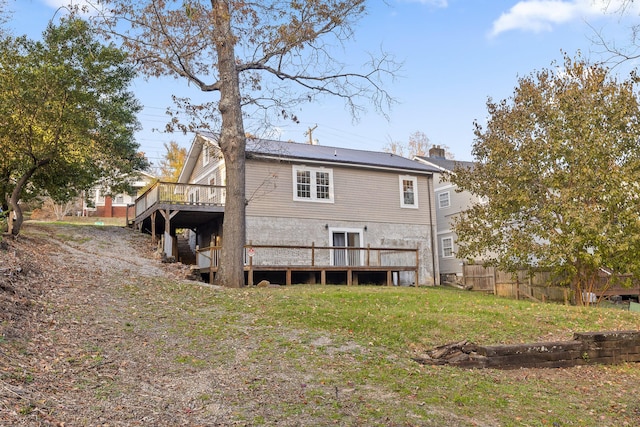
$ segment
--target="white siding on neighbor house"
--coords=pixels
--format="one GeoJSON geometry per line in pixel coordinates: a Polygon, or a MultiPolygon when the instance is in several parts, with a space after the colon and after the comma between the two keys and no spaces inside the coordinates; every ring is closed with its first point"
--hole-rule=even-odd
{"type": "Polygon", "coordinates": [[[326,220],[347,220],[366,224],[375,222],[414,225],[429,225],[435,214],[430,178],[424,175],[413,175],[405,173],[353,168],[341,166],[325,167],[332,170],[334,199],[332,203],[294,200],[293,194],[294,184],[291,163],[250,160],[247,164],[246,191],[249,202],[247,209],[247,216],[266,216],[326,220]],[[400,175],[408,175],[417,177],[419,209],[401,207],[401,192],[398,184],[400,175]]]}

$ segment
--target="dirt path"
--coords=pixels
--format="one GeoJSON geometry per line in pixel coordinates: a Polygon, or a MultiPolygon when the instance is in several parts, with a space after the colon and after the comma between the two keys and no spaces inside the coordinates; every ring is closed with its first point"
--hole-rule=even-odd
{"type": "MultiPolygon", "coordinates": [[[[193,398],[195,388],[207,389],[184,372],[170,372],[175,367],[160,355],[146,352],[144,347],[151,337],[126,331],[133,304],[141,303],[123,298],[118,288],[132,280],[149,280],[169,276],[179,282],[184,280],[186,269],[178,264],[166,265],[154,260],[149,237],[118,227],[68,226],[49,226],[30,223],[17,241],[6,239],[0,254],[0,277],[2,314],[0,350],[0,425],[103,425],[225,425],[224,412],[214,407],[200,413],[207,414],[199,418],[193,398]]],[[[192,286],[203,286],[192,281],[192,286]]]]}

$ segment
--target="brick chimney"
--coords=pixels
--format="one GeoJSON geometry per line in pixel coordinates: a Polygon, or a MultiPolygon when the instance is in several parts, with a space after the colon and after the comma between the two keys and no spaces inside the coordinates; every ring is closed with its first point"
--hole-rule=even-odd
{"type": "Polygon", "coordinates": [[[436,158],[445,158],[445,149],[440,147],[439,145],[433,145],[429,150],[429,157],[436,158]]]}

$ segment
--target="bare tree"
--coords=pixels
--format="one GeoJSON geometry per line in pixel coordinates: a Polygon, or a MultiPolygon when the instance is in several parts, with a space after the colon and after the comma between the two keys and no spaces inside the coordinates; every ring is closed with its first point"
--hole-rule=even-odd
{"type": "MultiPolygon", "coordinates": [[[[625,63],[630,63],[640,58],[640,24],[631,24],[629,27],[629,38],[623,42],[610,38],[599,29],[592,27],[593,33],[591,40],[594,45],[603,49],[598,52],[602,57],[601,63],[611,64],[615,67],[625,63]]],[[[632,7],[634,0],[623,0],[619,1],[607,0],[604,5],[604,10],[608,13],[619,15],[620,17],[629,16],[638,11],[632,7]]]]}
{"type": "Polygon", "coordinates": [[[366,13],[365,0],[266,0],[260,1],[238,0],[188,0],[182,1],[158,0],[106,0],[99,16],[105,34],[119,37],[134,59],[149,77],[170,76],[183,79],[203,92],[214,94],[206,103],[194,103],[189,98],[173,96],[178,108],[188,115],[190,123],[180,123],[175,117],[168,126],[169,130],[212,129],[220,134],[219,141],[226,165],[227,177],[227,196],[225,210],[223,247],[215,283],[233,287],[243,286],[244,282],[242,258],[245,241],[245,153],[246,143],[244,120],[247,114],[297,120],[293,107],[325,95],[341,98],[355,119],[362,113],[365,101],[384,115],[394,101],[383,86],[384,79],[393,77],[400,67],[390,56],[382,52],[354,71],[334,58],[335,49],[353,37],[352,25],[366,13]]]}
{"type": "MultiPolygon", "coordinates": [[[[383,149],[384,151],[408,158],[412,158],[416,156],[428,156],[428,153],[431,147],[434,147],[430,140],[424,132],[420,131],[415,131],[409,136],[409,140],[405,143],[397,141],[390,140],[383,149]]],[[[453,160],[454,156],[447,145],[438,145],[439,148],[443,148],[445,151],[445,158],[453,160]]]]}

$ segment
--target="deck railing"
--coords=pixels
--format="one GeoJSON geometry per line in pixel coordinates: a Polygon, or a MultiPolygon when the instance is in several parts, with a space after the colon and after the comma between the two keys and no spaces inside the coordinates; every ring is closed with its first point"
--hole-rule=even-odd
{"type": "Polygon", "coordinates": [[[225,186],[188,184],[161,182],[157,182],[136,199],[135,206],[135,213],[137,217],[156,204],[192,205],[195,206],[224,206],[226,195],[225,186]]]}
{"type": "MultiPolygon", "coordinates": [[[[261,245],[249,244],[244,247],[245,253],[244,260],[246,265],[257,267],[263,266],[274,267],[378,267],[389,267],[418,268],[419,264],[419,252],[417,248],[357,247],[316,246],[313,244],[309,246],[299,245],[261,245]]],[[[215,270],[218,266],[221,247],[217,246],[197,248],[197,267],[215,270]]]]}
{"type": "MultiPolygon", "coordinates": [[[[320,274],[320,284],[327,284],[327,274],[333,272],[346,274],[345,281],[347,285],[358,282],[359,273],[375,272],[385,274],[387,286],[393,284],[393,272],[414,272],[414,283],[419,283],[419,248],[376,248],[368,246],[361,248],[316,246],[312,242],[312,246],[276,245],[245,245],[245,269],[248,273],[247,284],[254,285],[254,272],[281,271],[285,272],[285,285],[293,284],[293,272],[304,273],[320,274]]],[[[204,272],[208,272],[211,279],[218,269],[221,247],[215,246],[196,250],[196,265],[204,272]]]]}

